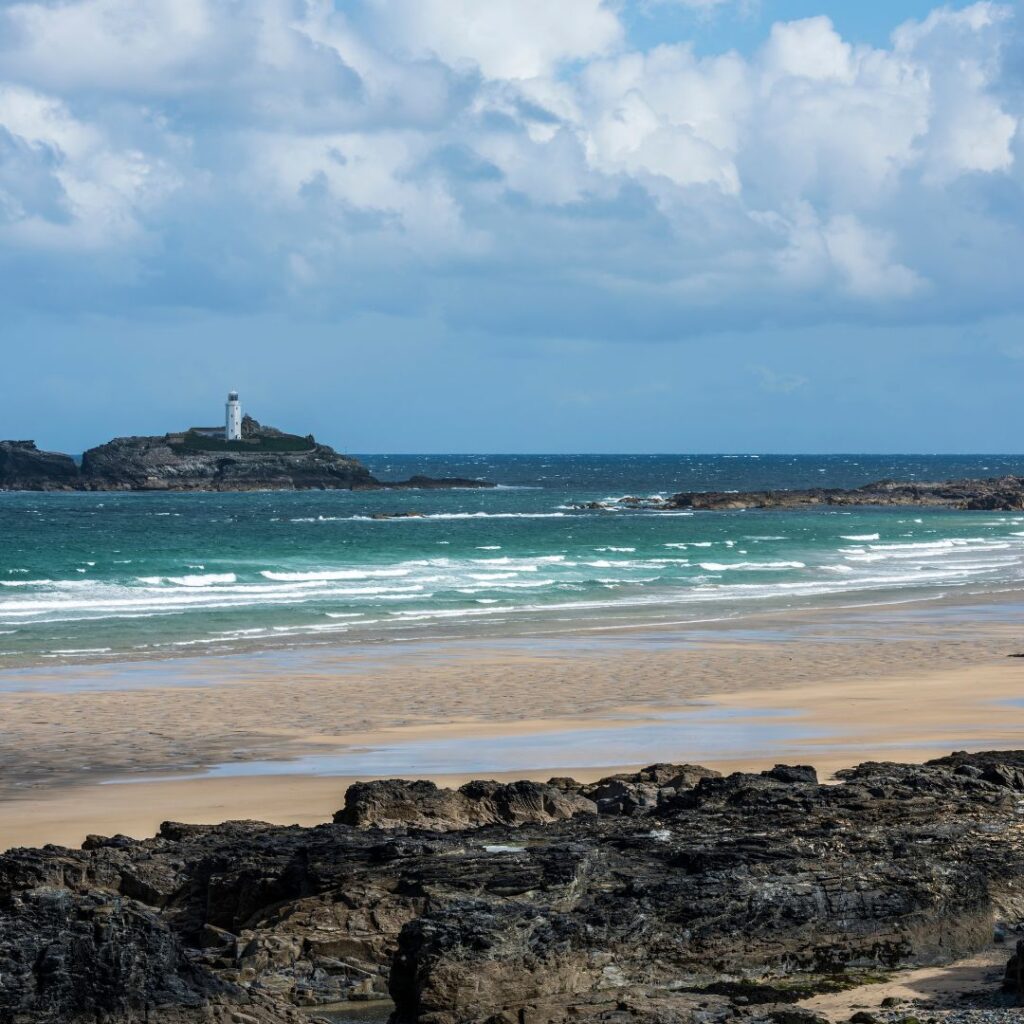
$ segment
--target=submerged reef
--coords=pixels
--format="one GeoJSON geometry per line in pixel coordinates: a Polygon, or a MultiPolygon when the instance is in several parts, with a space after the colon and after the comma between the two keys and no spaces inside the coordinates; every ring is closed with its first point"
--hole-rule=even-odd
{"type": "MultiPolygon", "coordinates": [[[[239,1024],[315,1021],[337,1004],[390,996],[393,1024],[554,1024],[562,1021],[667,1024],[802,1024],[820,1019],[793,1004],[814,993],[842,990],[904,966],[949,962],[1016,928],[1024,918],[1024,751],[955,755],[922,765],[870,762],[840,773],[838,784],[820,784],[813,767],[791,766],[725,776],[694,765],[659,765],[585,785],[560,777],[545,784],[474,782],[454,791],[396,779],[351,786],[334,822],[306,829],[247,821],[205,826],[165,823],[153,839],[90,836],[81,848],[12,849],[0,858],[0,1023],[9,1024],[233,1022],[239,1024]]],[[[993,1006],[1024,997],[1019,953],[1008,963],[1005,993],[989,993],[993,1006]]]]}

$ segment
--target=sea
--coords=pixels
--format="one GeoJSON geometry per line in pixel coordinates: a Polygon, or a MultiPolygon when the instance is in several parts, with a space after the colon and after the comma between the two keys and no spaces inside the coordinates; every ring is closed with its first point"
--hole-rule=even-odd
{"type": "Polygon", "coordinates": [[[902,507],[708,512],[630,510],[615,505],[623,496],[665,496],[681,490],[734,490],[856,486],[883,478],[918,481],[1024,473],[1024,456],[751,455],[370,455],[362,458],[380,479],[403,479],[416,474],[479,478],[497,482],[496,489],[380,492],[128,493],[0,493],[0,668],[59,663],[118,661],[321,645],[392,643],[440,637],[537,637],[646,626],[684,629],[751,615],[823,606],[868,607],[970,595],[1013,594],[1024,589],[1024,515],[902,507]],[[373,518],[401,512],[419,513],[411,518],[373,518]]]}

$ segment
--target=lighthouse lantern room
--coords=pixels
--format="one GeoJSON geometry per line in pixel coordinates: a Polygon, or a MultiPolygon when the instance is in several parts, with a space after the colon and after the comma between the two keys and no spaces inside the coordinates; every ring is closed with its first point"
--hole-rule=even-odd
{"type": "Polygon", "coordinates": [[[226,415],[225,438],[229,441],[242,440],[242,412],[238,392],[230,391],[226,405],[226,415]]]}

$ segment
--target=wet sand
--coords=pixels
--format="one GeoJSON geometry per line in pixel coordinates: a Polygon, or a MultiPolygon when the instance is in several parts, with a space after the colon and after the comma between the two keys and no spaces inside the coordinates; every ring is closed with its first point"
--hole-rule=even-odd
{"type": "Polygon", "coordinates": [[[456,784],[472,776],[543,779],[558,773],[590,778],[657,760],[698,761],[723,769],[762,768],[779,761],[812,763],[825,773],[867,759],[922,760],[957,749],[1024,746],[1024,660],[1007,657],[1024,649],[1019,605],[978,601],[744,620],[727,629],[600,632],[573,639],[480,642],[442,641],[399,648],[317,648],[286,654],[167,661],[152,665],[77,666],[0,675],[0,846],[79,843],[87,833],[151,835],[162,819],[213,822],[239,817],[305,825],[330,819],[351,779],[400,774],[456,784]]]}
{"type": "MultiPolygon", "coordinates": [[[[882,1009],[883,1000],[898,1000],[901,1010],[909,1015],[917,1012],[950,1009],[964,1011],[975,1002],[982,1008],[989,1008],[1000,987],[1012,949],[1009,944],[994,944],[975,955],[944,965],[898,971],[893,972],[886,981],[801,1001],[801,1006],[835,1021],[847,1021],[853,1013],[861,1010],[876,1011],[882,1009]]],[[[1017,1015],[1020,1011],[1006,1010],[1007,1014],[1017,1015]]]]}

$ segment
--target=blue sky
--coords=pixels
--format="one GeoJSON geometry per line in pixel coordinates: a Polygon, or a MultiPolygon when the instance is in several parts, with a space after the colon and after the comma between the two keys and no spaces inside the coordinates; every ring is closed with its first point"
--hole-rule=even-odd
{"type": "Polygon", "coordinates": [[[0,341],[5,368],[0,434],[76,451],[119,433],[151,433],[219,418],[226,389],[237,388],[256,417],[354,451],[1024,451],[1019,385],[1024,381],[1024,11],[1019,3],[843,3],[811,0],[365,0],[65,0],[0,6],[0,341]]]}

